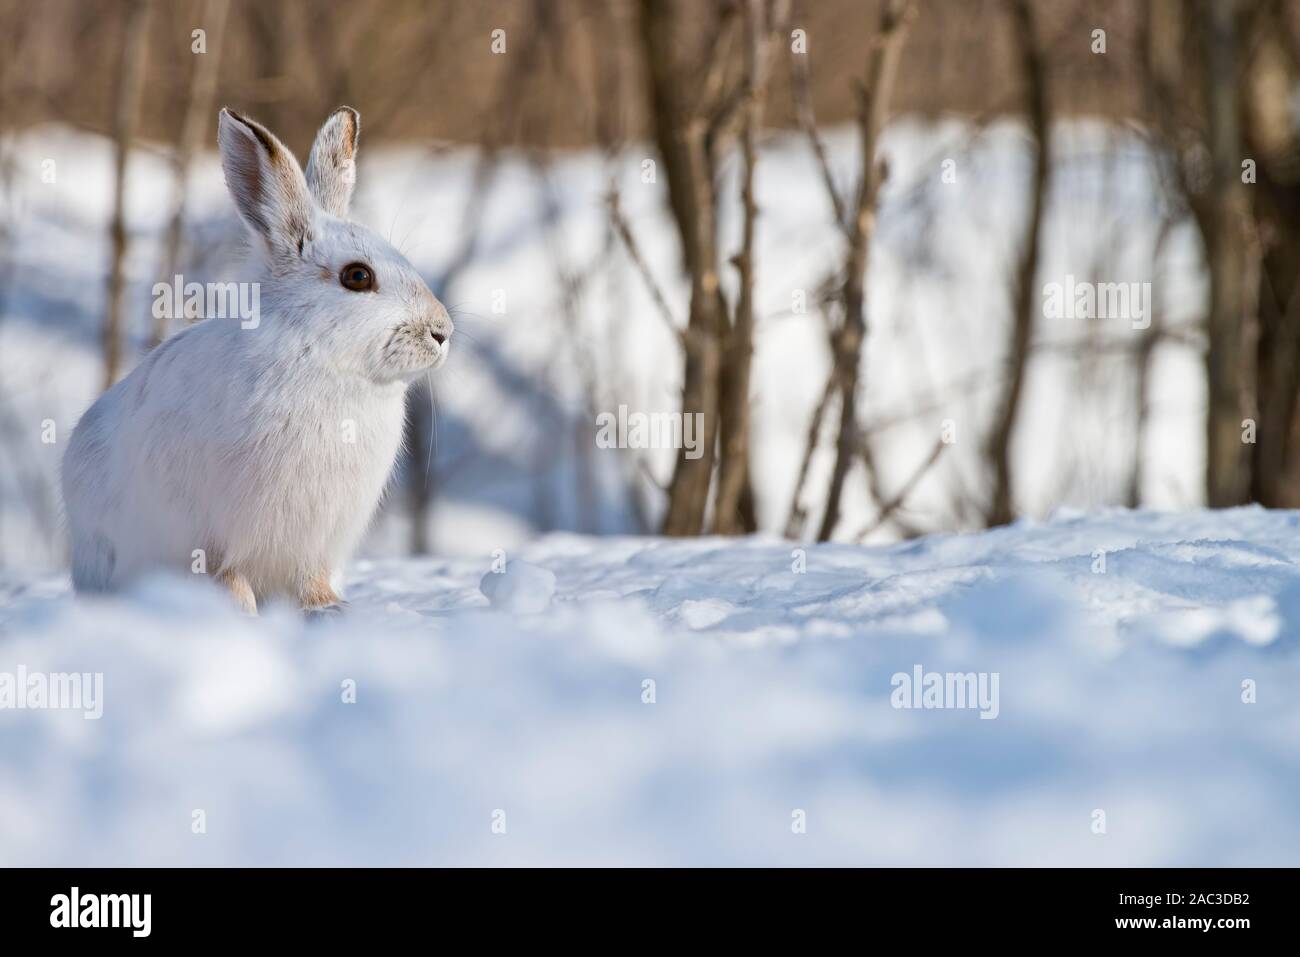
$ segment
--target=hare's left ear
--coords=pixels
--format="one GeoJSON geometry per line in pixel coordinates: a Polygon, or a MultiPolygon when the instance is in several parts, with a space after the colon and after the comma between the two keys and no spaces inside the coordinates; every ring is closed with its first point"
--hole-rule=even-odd
{"type": "Polygon", "coordinates": [[[310,238],[313,210],[302,172],[293,156],[273,134],[263,126],[228,109],[222,109],[219,116],[218,141],[222,164],[229,191],[241,216],[252,232],[264,240],[269,251],[275,256],[293,257],[301,254],[304,242],[310,238]]]}
{"type": "Polygon", "coordinates": [[[336,110],[319,130],[312,148],[306,170],[306,179],[310,193],[321,208],[328,213],[339,218],[346,218],[355,182],[355,164],[359,131],[359,114],[350,107],[344,106],[336,110]]]}

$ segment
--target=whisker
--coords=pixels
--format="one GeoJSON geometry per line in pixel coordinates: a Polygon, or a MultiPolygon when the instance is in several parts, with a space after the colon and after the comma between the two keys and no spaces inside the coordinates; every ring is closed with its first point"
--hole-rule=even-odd
{"type": "Polygon", "coordinates": [[[386,239],[391,246],[392,240],[392,236],[396,223],[396,221],[401,212],[401,208],[400,206],[395,209],[388,228],[386,239]]]}
{"type": "Polygon", "coordinates": [[[483,342],[466,331],[462,329],[457,329],[454,335],[458,338],[463,337],[473,344],[482,348],[486,348],[483,342]]]}
{"type": "Polygon", "coordinates": [[[501,325],[483,320],[479,317],[471,315],[451,315],[452,320],[456,325],[458,329],[463,328],[480,328],[483,332],[499,333],[501,329],[501,325]]]}
{"type": "MultiPolygon", "coordinates": [[[[399,246],[404,255],[406,255],[405,245],[411,239],[411,237],[423,224],[428,218],[430,213],[426,210],[408,229],[399,246]]],[[[428,240],[423,240],[415,245],[417,247],[428,240]]]]}
{"type": "Polygon", "coordinates": [[[432,372],[426,373],[428,395],[430,399],[431,415],[431,432],[428,455],[426,460],[425,485],[427,489],[430,478],[432,460],[436,451],[437,439],[437,407],[432,372]]]}
{"type": "Polygon", "coordinates": [[[422,240],[409,247],[404,244],[398,249],[399,253],[409,260],[412,254],[422,246],[426,244],[428,240],[422,240]]]}

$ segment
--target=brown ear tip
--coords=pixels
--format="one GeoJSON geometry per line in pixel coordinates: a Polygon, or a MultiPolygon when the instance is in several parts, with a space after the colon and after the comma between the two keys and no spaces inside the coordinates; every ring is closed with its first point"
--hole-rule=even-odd
{"type": "Polygon", "coordinates": [[[252,123],[247,117],[228,107],[223,106],[220,112],[221,115],[228,117],[232,120],[237,122],[245,126],[252,127],[252,123]]]}
{"type": "Polygon", "coordinates": [[[359,133],[360,121],[360,116],[358,110],[346,105],[342,105],[333,112],[335,116],[342,114],[347,116],[351,122],[352,134],[354,138],[359,133]]]}
{"type": "Polygon", "coordinates": [[[244,127],[246,131],[259,141],[269,154],[276,155],[279,151],[277,143],[272,133],[254,121],[227,107],[223,107],[221,113],[228,116],[244,127]]]}

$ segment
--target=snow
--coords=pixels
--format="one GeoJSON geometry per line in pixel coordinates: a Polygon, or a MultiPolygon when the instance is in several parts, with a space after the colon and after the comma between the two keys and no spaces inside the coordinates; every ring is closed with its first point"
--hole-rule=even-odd
{"type": "Polygon", "coordinates": [[[525,613],[536,613],[544,610],[549,604],[556,588],[556,576],[549,569],[521,561],[508,562],[502,559],[480,581],[480,590],[494,608],[506,611],[525,613]]]}
{"type": "Polygon", "coordinates": [[[92,721],[70,710],[0,710],[0,865],[632,864],[1293,865],[1300,863],[1300,657],[1300,515],[1249,508],[1222,512],[1069,512],[980,534],[933,536],[888,546],[800,545],[771,538],[679,540],[552,534],[498,556],[356,561],[346,577],[347,613],[308,621],[287,607],[244,618],[205,582],[155,580],[120,598],[73,600],[59,575],[0,574],[0,671],[103,673],[103,717],[92,721]],[[997,676],[997,713],[890,705],[896,682],[921,671],[997,676]],[[529,607],[494,606],[483,593],[497,582],[529,607]]]}

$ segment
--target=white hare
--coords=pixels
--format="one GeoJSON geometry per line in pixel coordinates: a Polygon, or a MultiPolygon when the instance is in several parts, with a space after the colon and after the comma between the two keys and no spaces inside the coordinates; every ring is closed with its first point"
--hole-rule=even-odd
{"type": "Polygon", "coordinates": [[[308,609],[338,605],[330,576],[360,540],[382,496],[403,440],[407,383],[446,360],[453,328],[449,315],[405,257],[372,232],[346,219],[354,181],[359,115],[347,106],[333,113],[316,136],[305,175],[292,155],[268,129],[227,109],[219,115],[218,141],[228,189],[253,239],[249,281],[259,283],[261,314],[257,325],[210,317],[163,341],[126,377],[101,396],[79,421],[64,459],[62,481],[72,545],[72,578],[78,591],[110,591],[155,568],[194,571],[200,549],[209,572],[251,613],[261,599],[287,595],[308,609]]]}

